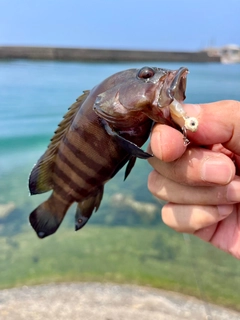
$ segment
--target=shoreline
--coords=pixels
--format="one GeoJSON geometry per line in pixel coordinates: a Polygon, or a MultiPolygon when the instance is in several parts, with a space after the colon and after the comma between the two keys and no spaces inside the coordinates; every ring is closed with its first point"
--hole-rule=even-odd
{"type": "Polygon", "coordinates": [[[209,56],[206,51],[185,52],[159,51],[137,50],[100,49],[86,48],[72,48],[50,47],[22,46],[0,46],[0,60],[13,59],[43,60],[81,61],[88,62],[119,62],[121,61],[126,62],[151,61],[174,62],[200,62],[204,63],[209,62],[220,62],[220,56],[209,56]]]}
{"type": "Polygon", "coordinates": [[[10,289],[0,290],[1,305],[0,306],[0,316],[7,320],[31,319],[36,318],[40,320],[48,319],[53,320],[77,319],[75,315],[81,315],[81,319],[92,320],[97,318],[100,320],[113,319],[146,320],[150,319],[163,320],[192,319],[199,320],[207,318],[223,320],[228,319],[236,320],[239,319],[239,313],[230,309],[204,302],[196,298],[169,291],[133,285],[122,285],[110,283],[82,282],[84,283],[52,283],[30,287],[26,286],[10,289]]]}

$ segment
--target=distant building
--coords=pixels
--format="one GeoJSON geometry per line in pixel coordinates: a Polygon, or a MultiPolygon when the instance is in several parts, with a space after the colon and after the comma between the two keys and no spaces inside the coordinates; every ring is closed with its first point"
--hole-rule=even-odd
{"type": "Polygon", "coordinates": [[[240,46],[232,44],[228,45],[227,45],[221,48],[220,51],[221,62],[226,64],[233,63],[240,63],[240,46]]]}
{"type": "Polygon", "coordinates": [[[228,64],[236,63],[240,63],[240,46],[234,44],[230,44],[219,48],[217,47],[209,47],[203,50],[204,51],[211,57],[220,57],[220,59],[221,63],[228,64]]]}
{"type": "Polygon", "coordinates": [[[211,57],[220,57],[220,53],[219,48],[215,47],[209,47],[205,48],[201,51],[207,52],[208,56],[211,57]]]}

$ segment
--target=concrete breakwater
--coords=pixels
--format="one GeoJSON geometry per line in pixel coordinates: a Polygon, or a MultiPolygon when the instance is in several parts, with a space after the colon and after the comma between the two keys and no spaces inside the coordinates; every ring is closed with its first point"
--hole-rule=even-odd
{"type": "Polygon", "coordinates": [[[83,48],[69,48],[47,47],[38,47],[16,46],[0,46],[0,59],[21,59],[44,60],[54,60],[77,61],[101,62],[134,61],[154,61],[177,62],[220,62],[220,56],[209,56],[207,52],[203,51],[189,52],[178,52],[158,51],[136,50],[99,49],[83,48]]]}

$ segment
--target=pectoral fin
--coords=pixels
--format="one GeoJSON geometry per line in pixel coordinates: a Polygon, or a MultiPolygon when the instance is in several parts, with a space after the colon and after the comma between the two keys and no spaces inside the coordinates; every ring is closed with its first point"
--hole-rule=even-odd
{"type": "Polygon", "coordinates": [[[119,135],[118,133],[113,130],[112,129],[108,124],[106,120],[102,119],[102,123],[106,131],[110,136],[114,137],[119,145],[123,148],[130,154],[135,157],[143,159],[147,159],[150,157],[152,157],[152,155],[144,151],[135,144],[119,135]]]}
{"type": "Polygon", "coordinates": [[[90,218],[92,214],[94,209],[97,211],[100,205],[102,199],[104,188],[103,186],[100,186],[94,194],[93,194],[85,200],[79,202],[77,208],[75,216],[75,229],[76,231],[80,229],[87,223],[90,218]]]}

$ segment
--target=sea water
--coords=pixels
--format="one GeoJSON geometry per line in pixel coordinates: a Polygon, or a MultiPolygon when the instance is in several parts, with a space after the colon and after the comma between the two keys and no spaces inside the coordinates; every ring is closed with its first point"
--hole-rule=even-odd
{"type": "MultiPolygon", "coordinates": [[[[117,176],[106,184],[103,200],[99,211],[93,215],[89,223],[101,223],[105,225],[127,225],[131,227],[113,229],[104,227],[95,229],[87,226],[68,242],[70,231],[64,235],[64,227],[69,227],[74,235],[74,208],[70,211],[58,232],[61,237],[49,237],[46,243],[38,240],[28,222],[29,213],[46,198],[48,194],[29,196],[28,185],[28,177],[33,166],[46,149],[54,131],[69,107],[84,90],[90,89],[111,74],[129,68],[147,65],[175,69],[181,67],[183,63],[106,63],[48,62],[16,60],[15,61],[0,61],[0,206],[11,203],[17,208],[9,217],[6,224],[0,215],[0,238],[1,242],[0,267],[0,284],[15,285],[25,283],[25,279],[33,278],[33,282],[53,282],[57,279],[76,279],[75,274],[83,282],[82,272],[91,275],[92,258],[96,265],[102,266],[106,259],[119,267],[105,266],[106,281],[109,273],[114,275],[108,279],[121,280],[122,275],[125,282],[133,276],[133,282],[152,284],[140,280],[139,275],[146,279],[155,279],[155,286],[159,285],[158,276],[167,278],[162,283],[169,283],[170,290],[180,290],[184,287],[188,288],[183,292],[194,293],[188,287],[190,282],[195,284],[194,276],[198,282],[195,295],[207,298],[206,292],[211,292],[211,286],[216,287],[220,297],[234,297],[239,290],[239,268],[236,261],[228,255],[218,255],[218,250],[210,250],[210,246],[201,246],[195,243],[185,246],[180,234],[164,230],[163,226],[152,224],[153,228],[143,229],[149,221],[143,220],[140,228],[135,228],[140,218],[124,208],[116,213],[116,203],[112,200],[114,195],[124,195],[140,202],[150,202],[157,206],[157,215],[160,221],[160,206],[147,189],[147,176],[151,169],[147,161],[138,159],[136,164],[127,180],[123,182],[124,173],[122,169],[117,176]],[[102,241],[106,234],[99,229],[116,232],[116,238],[102,241]],[[139,233],[142,241],[134,243],[130,230],[139,233]],[[100,248],[98,252],[98,239],[107,246],[106,251],[100,248]],[[130,252],[134,259],[129,262],[124,251],[130,252]],[[22,227],[24,232],[12,237],[13,233],[21,231],[22,227]],[[114,252],[112,260],[107,257],[114,252]],[[54,275],[49,274],[48,268],[53,271],[54,275]],[[7,256],[7,268],[4,261],[7,256]],[[101,257],[96,254],[103,253],[101,257]],[[127,233],[129,238],[124,238],[127,233]],[[138,269],[143,271],[138,273],[138,269]]],[[[240,100],[240,65],[227,65],[204,63],[185,63],[189,70],[186,101],[190,103],[201,103],[227,99],[240,100]]],[[[96,272],[101,275],[101,268],[96,272]]],[[[96,281],[95,272],[92,279],[96,281]]],[[[143,218],[148,215],[144,211],[143,218]]],[[[229,300],[224,303],[230,305],[229,300]]]]}
{"type": "MultiPolygon", "coordinates": [[[[69,107],[84,90],[90,89],[110,75],[121,70],[134,67],[140,67],[147,65],[173,69],[177,69],[184,65],[180,63],[160,63],[153,62],[145,63],[95,63],[44,61],[9,60],[0,62],[0,205],[12,202],[18,207],[31,206],[41,203],[38,196],[29,197],[28,184],[28,176],[33,166],[46,148],[54,131],[69,107]]],[[[184,63],[189,69],[186,103],[202,103],[227,99],[240,100],[240,65],[224,65],[217,63],[184,63]]],[[[139,159],[133,171],[123,186],[123,172],[119,174],[106,190],[107,194],[125,191],[139,194],[140,189],[144,198],[151,199],[147,189],[147,176],[151,169],[147,162],[139,159]]]]}

